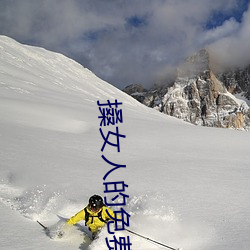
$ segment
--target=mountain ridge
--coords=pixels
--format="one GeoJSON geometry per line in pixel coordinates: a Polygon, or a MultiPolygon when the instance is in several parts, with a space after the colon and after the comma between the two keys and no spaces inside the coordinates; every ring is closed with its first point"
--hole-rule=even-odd
{"type": "Polygon", "coordinates": [[[242,129],[248,130],[250,126],[250,111],[247,98],[250,97],[250,66],[242,70],[237,69],[233,71],[218,72],[213,67],[208,49],[202,49],[185,60],[176,70],[176,77],[171,85],[154,86],[153,89],[140,91],[143,88],[139,85],[130,85],[123,90],[145,105],[168,115],[176,117],[196,125],[227,128],[242,129]],[[247,100],[242,100],[243,98],[247,100]]]}

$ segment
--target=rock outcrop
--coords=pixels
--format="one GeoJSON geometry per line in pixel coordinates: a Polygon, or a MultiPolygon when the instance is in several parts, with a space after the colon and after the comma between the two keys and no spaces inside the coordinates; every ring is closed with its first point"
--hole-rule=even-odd
{"type": "MultiPolygon", "coordinates": [[[[188,58],[177,70],[177,77],[171,86],[167,86],[155,87],[147,91],[141,86],[134,91],[128,93],[139,101],[148,106],[156,109],[164,113],[184,120],[193,124],[213,127],[217,127],[241,129],[248,129],[250,126],[250,109],[245,101],[237,98],[233,94],[240,93],[246,97],[250,97],[249,84],[249,73],[250,69],[232,72],[223,73],[216,75],[211,68],[209,54],[207,50],[203,49],[194,55],[188,58]]],[[[133,89],[132,84],[129,89],[133,89]]]]}

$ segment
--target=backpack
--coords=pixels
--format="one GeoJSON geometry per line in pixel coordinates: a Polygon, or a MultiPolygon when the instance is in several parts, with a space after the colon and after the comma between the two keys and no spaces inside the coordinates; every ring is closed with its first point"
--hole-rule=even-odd
{"type": "Polygon", "coordinates": [[[102,211],[104,210],[100,210],[97,216],[95,216],[89,215],[91,214],[87,211],[87,207],[84,208],[85,214],[85,226],[87,226],[87,222],[89,221],[90,217],[92,218],[91,225],[93,222],[94,217],[98,217],[99,220],[105,223],[109,222],[107,221],[109,220],[104,220],[102,217],[102,211]]]}

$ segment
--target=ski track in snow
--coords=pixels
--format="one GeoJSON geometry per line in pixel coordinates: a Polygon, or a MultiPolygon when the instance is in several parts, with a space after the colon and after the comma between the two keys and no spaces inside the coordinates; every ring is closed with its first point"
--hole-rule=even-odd
{"type": "MultiPolygon", "coordinates": [[[[50,237],[56,241],[62,241],[70,245],[79,244],[79,249],[86,249],[93,250],[106,249],[105,239],[107,236],[110,240],[111,235],[105,230],[101,232],[99,238],[94,242],[90,242],[87,230],[83,222],[76,226],[66,230],[65,236],[61,239],[57,239],[57,231],[64,227],[65,220],[61,220],[55,215],[59,214],[68,215],[65,217],[69,217],[82,206],[81,204],[64,199],[63,194],[57,193],[51,193],[46,186],[38,187],[28,190],[23,190],[13,186],[9,183],[0,183],[0,201],[9,208],[18,212],[22,216],[35,222],[37,220],[47,223],[45,224],[50,230],[50,237]]],[[[188,250],[198,246],[204,244],[204,239],[200,240],[199,229],[206,230],[202,225],[195,225],[191,226],[179,220],[179,216],[174,213],[173,209],[164,205],[164,197],[160,194],[147,194],[136,196],[129,200],[126,211],[132,216],[132,218],[129,229],[138,233],[144,236],[160,242],[167,245],[178,248],[177,244],[185,245],[188,250]],[[165,238],[166,242],[161,241],[165,238]]],[[[129,234],[134,249],[162,249],[156,244],[129,233],[120,232],[116,232],[116,237],[123,237],[129,234]]]]}
{"type": "Polygon", "coordinates": [[[45,190],[47,186],[34,188],[33,190],[27,190],[25,191],[19,188],[6,184],[2,183],[0,186],[0,201],[4,204],[12,209],[17,211],[23,216],[34,221],[39,218],[42,219],[48,219],[48,217],[53,211],[58,206],[60,198],[60,194],[58,193],[50,194],[46,194],[45,190]]]}

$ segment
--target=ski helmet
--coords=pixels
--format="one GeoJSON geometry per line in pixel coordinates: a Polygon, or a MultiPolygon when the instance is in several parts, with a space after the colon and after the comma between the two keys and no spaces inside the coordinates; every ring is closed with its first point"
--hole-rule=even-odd
{"type": "Polygon", "coordinates": [[[89,206],[91,210],[99,210],[104,205],[102,197],[98,195],[94,195],[90,197],[89,202],[89,206]]]}

